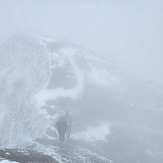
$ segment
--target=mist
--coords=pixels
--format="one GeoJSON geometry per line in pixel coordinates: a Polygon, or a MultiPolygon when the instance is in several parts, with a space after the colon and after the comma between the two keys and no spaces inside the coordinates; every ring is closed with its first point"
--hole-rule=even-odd
{"type": "MultiPolygon", "coordinates": [[[[31,149],[45,154],[45,148],[51,149],[50,144],[59,149],[60,153],[55,158],[58,162],[57,157],[64,155],[64,150],[69,152],[71,151],[72,162],[74,163],[82,161],[72,159],[78,155],[69,149],[71,146],[75,150],[78,146],[86,150],[88,149],[96,154],[90,156],[96,158],[95,162],[103,163],[101,161],[120,163],[146,163],[163,162],[163,128],[162,124],[163,120],[163,104],[162,100],[163,78],[162,54],[163,50],[162,44],[163,40],[163,25],[162,21],[163,15],[163,2],[159,0],[154,1],[140,0],[135,1],[121,0],[87,0],[76,0],[65,1],[49,0],[43,1],[21,0],[0,0],[0,23],[1,27],[0,34],[0,61],[1,105],[1,113],[7,116],[7,121],[0,117],[0,131],[4,133],[0,135],[0,146],[11,149],[27,148],[27,144],[33,147],[33,141],[36,147],[31,149]],[[61,145],[57,139],[51,142],[50,137],[57,137],[53,130],[52,124],[58,120],[54,119],[59,115],[61,111],[70,112],[72,123],[71,135],[69,140],[61,145]],[[14,82],[19,80],[23,83],[22,87],[16,86],[14,82]],[[14,123],[16,127],[10,128],[4,130],[5,126],[9,125],[14,123]],[[28,129],[24,128],[25,124],[30,122],[28,129]],[[13,103],[8,102],[10,96],[13,98],[13,103]],[[15,121],[10,121],[11,116],[15,121]],[[20,90],[15,93],[16,88],[20,90]],[[19,109],[20,104],[23,109],[19,109]],[[40,123],[45,128],[41,128],[40,123]],[[49,62],[49,54],[51,58],[49,62]],[[6,85],[3,85],[5,80],[6,85]],[[101,159],[103,157],[107,159],[101,159]]],[[[94,161],[89,158],[89,162],[94,161]]]]}

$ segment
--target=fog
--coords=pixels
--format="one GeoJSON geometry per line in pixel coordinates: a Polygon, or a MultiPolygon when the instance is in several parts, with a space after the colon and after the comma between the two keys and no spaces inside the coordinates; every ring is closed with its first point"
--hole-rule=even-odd
{"type": "MultiPolygon", "coordinates": [[[[95,152],[102,156],[107,157],[116,163],[159,163],[163,162],[163,104],[162,100],[163,78],[162,54],[163,50],[162,41],[163,43],[163,2],[159,0],[154,1],[150,0],[139,0],[135,1],[123,0],[82,0],[57,0],[36,1],[28,0],[0,0],[0,43],[1,71],[5,65],[9,65],[16,66],[27,69],[23,66],[27,63],[18,59],[16,47],[22,46],[25,50],[22,54],[26,55],[30,53],[31,58],[27,65],[29,68],[24,74],[30,77],[29,73],[33,69],[38,72],[40,68],[40,75],[39,82],[47,80],[49,73],[53,79],[48,79],[50,84],[45,88],[40,89],[42,83],[37,83],[37,89],[29,86],[35,84],[35,75],[32,76],[32,81],[28,80],[23,74],[23,69],[21,72],[24,80],[29,81],[25,85],[29,91],[38,92],[33,96],[32,92],[30,98],[33,98],[38,108],[45,107],[50,100],[58,100],[53,102],[56,108],[69,110],[72,115],[72,135],[71,140],[67,143],[78,145],[95,152]],[[61,57],[60,60],[66,60],[66,66],[56,69],[55,72],[48,72],[46,64],[47,60],[45,55],[53,52],[60,55],[66,55],[67,58],[61,57]],[[47,49],[40,47],[38,39],[42,37],[49,37],[55,39],[52,41],[42,40],[47,49]],[[63,77],[69,70],[76,75],[76,81],[74,78],[70,81],[63,77]],[[45,59],[39,61],[32,56],[37,52],[45,59]],[[73,58],[71,55],[75,50],[82,55],[73,58]],[[16,36],[15,40],[13,39],[3,48],[4,43],[16,36]],[[25,35],[33,41],[30,41],[19,35],[25,35]],[[42,64],[36,68],[31,66],[40,63],[42,64]],[[15,60],[10,58],[10,53],[14,56],[15,60]],[[77,82],[77,86],[73,88],[74,82],[77,82]],[[53,88],[51,92],[49,92],[49,88],[53,88]],[[20,40],[24,40],[24,45],[20,40]],[[46,72],[42,71],[46,68],[46,72]],[[70,55],[68,58],[67,53],[70,55]]],[[[45,121],[44,117],[31,129],[29,136],[33,135],[35,128],[45,121]]],[[[31,126],[40,114],[33,116],[32,114],[37,114],[37,109],[31,113],[31,126]]],[[[46,131],[39,129],[40,130],[33,136],[35,140],[39,134],[43,134],[46,131]]],[[[6,106],[6,114],[10,113],[8,103],[0,107],[6,106]]],[[[51,121],[47,118],[48,123],[43,125],[46,129],[50,126],[51,121]]],[[[4,97],[1,92],[1,98],[2,104],[9,93],[4,97]]],[[[0,75],[1,80],[12,80],[0,75]]],[[[12,89],[12,81],[4,88],[11,86],[12,89]]],[[[17,67],[14,73],[18,74],[17,67]]],[[[1,135],[2,140],[5,134],[1,135]]],[[[52,110],[47,109],[49,113],[52,110]]],[[[0,128],[3,128],[2,122],[0,128]]],[[[26,100],[22,97],[22,101],[26,100]]],[[[2,112],[5,112],[3,107],[2,112]]]]}
{"type": "Polygon", "coordinates": [[[162,8],[162,1],[138,1],[134,2],[126,1],[90,1],[75,1],[71,0],[70,2],[62,1],[53,1],[51,0],[38,2],[28,1],[15,1],[1,1],[1,18],[1,30],[0,37],[4,38],[12,33],[21,32],[37,33],[47,35],[51,35],[77,43],[81,44],[86,47],[93,50],[98,54],[106,57],[110,60],[115,58],[118,67],[123,68],[125,72],[130,69],[129,73],[133,73],[139,77],[150,79],[160,79],[161,69],[161,56],[162,48],[161,44],[162,38],[162,15],[163,17],[162,8]]]}

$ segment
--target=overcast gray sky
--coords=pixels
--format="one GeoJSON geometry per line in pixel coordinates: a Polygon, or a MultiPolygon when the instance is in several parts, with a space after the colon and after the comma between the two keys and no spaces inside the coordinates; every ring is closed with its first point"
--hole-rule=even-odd
{"type": "Polygon", "coordinates": [[[45,1],[41,0],[37,1],[27,0],[0,0],[0,20],[1,28],[0,33],[1,41],[12,34],[19,32],[26,32],[44,35],[51,35],[78,43],[93,50],[100,55],[116,60],[116,64],[123,70],[130,73],[133,73],[139,77],[154,80],[162,79],[162,56],[163,48],[162,44],[163,40],[163,2],[160,0],[139,0],[135,1],[123,0],[86,0],[75,0],[68,0],[70,1],[62,0],[47,0],[45,1]]]}

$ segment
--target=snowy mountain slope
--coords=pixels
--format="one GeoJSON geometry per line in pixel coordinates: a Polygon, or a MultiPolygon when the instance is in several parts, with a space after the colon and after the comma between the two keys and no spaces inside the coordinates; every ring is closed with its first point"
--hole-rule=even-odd
{"type": "Polygon", "coordinates": [[[60,97],[77,98],[82,92],[86,82],[91,82],[95,84],[103,85],[108,84],[111,79],[109,72],[107,72],[104,66],[104,61],[96,57],[91,54],[87,54],[85,50],[73,45],[65,45],[52,39],[24,36],[15,36],[0,46],[0,70],[1,108],[2,112],[0,130],[3,134],[0,135],[1,139],[1,145],[15,146],[23,144],[27,141],[28,143],[34,139],[43,135],[44,135],[51,122],[51,118],[42,107],[50,100],[55,100],[60,97]],[[40,124],[44,124],[45,125],[40,128],[40,124]]]}
{"type": "MultiPolygon", "coordinates": [[[[82,96],[86,85],[90,84],[103,87],[109,86],[114,80],[106,68],[107,66],[103,60],[96,56],[90,51],[73,44],[66,43],[58,41],[52,38],[27,36],[18,35],[11,38],[0,46],[0,94],[1,98],[0,107],[1,111],[0,120],[0,144],[1,148],[26,148],[27,146],[35,144],[40,147],[40,145],[37,140],[40,138],[45,138],[48,140],[50,136],[47,132],[53,128],[53,124],[55,120],[58,107],[56,103],[65,99],[74,101],[82,96]],[[49,108],[53,111],[49,112],[49,108]]],[[[73,151],[66,155],[71,160],[75,159],[77,163],[88,159],[90,163],[95,157],[97,162],[104,160],[99,156],[94,154],[85,149],[83,149],[75,146],[73,151]]],[[[63,158],[62,154],[69,152],[69,149],[64,149],[62,153],[58,153],[52,149],[55,148],[61,150],[56,144],[56,147],[49,147],[43,148],[44,153],[48,148],[49,152],[51,149],[54,156],[63,158]]],[[[65,109],[61,105],[59,109],[65,109]]],[[[52,140],[57,139],[53,135],[52,140]]]]}
{"type": "Polygon", "coordinates": [[[38,145],[36,149],[39,151],[52,157],[57,161],[60,163],[82,163],[86,162],[91,163],[113,163],[113,161],[107,157],[101,155],[86,148],[81,147],[76,144],[71,143],[66,143],[63,145],[64,144],[56,145],[51,145],[53,144],[46,146],[48,145],[38,145]]]}
{"type": "Polygon", "coordinates": [[[83,131],[75,133],[71,136],[73,139],[78,140],[82,140],[88,142],[104,141],[106,141],[107,136],[110,134],[110,128],[108,124],[106,123],[102,123],[93,127],[87,127],[87,129],[83,131]]]}

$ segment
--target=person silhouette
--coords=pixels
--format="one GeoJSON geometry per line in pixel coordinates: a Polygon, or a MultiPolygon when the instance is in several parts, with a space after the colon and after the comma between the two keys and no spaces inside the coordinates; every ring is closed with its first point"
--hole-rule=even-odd
{"type": "Polygon", "coordinates": [[[64,112],[58,119],[56,122],[56,128],[58,133],[59,139],[59,141],[64,142],[66,138],[69,138],[70,136],[71,128],[70,117],[68,112],[64,112]]]}

